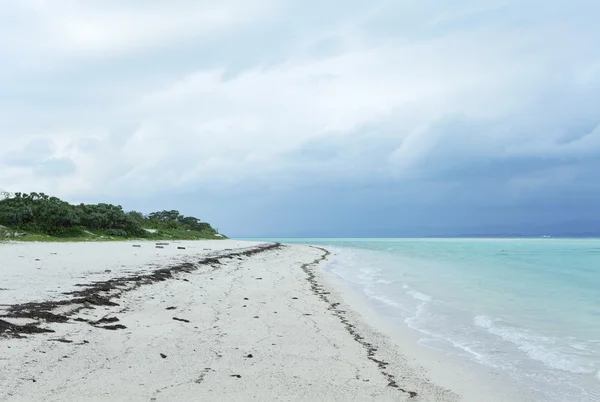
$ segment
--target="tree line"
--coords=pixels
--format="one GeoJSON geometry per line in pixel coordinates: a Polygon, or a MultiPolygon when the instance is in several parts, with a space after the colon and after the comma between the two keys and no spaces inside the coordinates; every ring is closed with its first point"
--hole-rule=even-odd
{"type": "Polygon", "coordinates": [[[74,235],[81,234],[84,230],[105,232],[109,236],[146,237],[150,234],[146,229],[167,230],[184,230],[201,232],[207,235],[216,235],[217,231],[208,223],[194,217],[181,215],[177,210],[154,212],[146,215],[136,211],[126,212],[121,206],[103,203],[74,205],[55,197],[50,196],[43,193],[9,193],[3,192],[0,197],[0,225],[14,229],[34,233],[41,233],[51,235],[74,235]]]}

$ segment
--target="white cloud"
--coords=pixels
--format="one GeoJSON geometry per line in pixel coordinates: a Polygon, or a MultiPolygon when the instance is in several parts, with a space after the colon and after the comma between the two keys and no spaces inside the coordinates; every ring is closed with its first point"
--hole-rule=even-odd
{"type": "MultiPolygon", "coordinates": [[[[182,189],[206,186],[238,186],[246,180],[287,181],[350,179],[359,171],[404,180],[417,177],[424,171],[443,175],[444,170],[483,159],[590,156],[600,151],[598,124],[600,115],[589,106],[599,99],[591,89],[600,87],[597,44],[598,32],[584,24],[575,31],[575,20],[543,19],[520,25],[500,19],[494,24],[477,24],[470,20],[482,13],[494,13],[498,8],[492,3],[481,8],[456,7],[456,13],[422,11],[423,23],[436,34],[411,37],[411,32],[395,33],[380,38],[372,36],[361,20],[332,22],[329,28],[313,33],[307,24],[305,38],[289,49],[284,62],[254,67],[229,76],[228,65],[200,69],[181,55],[185,68],[167,83],[144,81],[144,87],[121,88],[128,83],[122,77],[102,92],[94,109],[70,103],[49,126],[34,125],[23,137],[12,136],[6,127],[25,125],[7,116],[0,116],[0,135],[5,153],[20,149],[34,136],[53,139],[55,150],[49,158],[73,160],[77,171],[67,178],[36,176],[34,168],[1,167],[0,182],[9,188],[23,187],[76,196],[83,194],[149,194],[166,189],[182,189]],[[337,150],[310,164],[297,155],[310,144],[324,144],[337,150]],[[311,55],[310,48],[333,35],[341,45],[329,54],[311,55]],[[572,120],[583,121],[589,133],[571,142],[565,140],[572,120]],[[459,25],[466,19],[465,28],[442,30],[444,24],[459,25]],[[373,143],[384,144],[371,152],[373,143]],[[568,106],[572,101],[583,106],[568,106]]],[[[25,55],[23,61],[50,54],[57,66],[90,56],[108,63],[190,40],[200,43],[218,33],[241,40],[245,28],[256,28],[277,13],[284,17],[280,3],[266,0],[259,2],[228,1],[216,3],[187,1],[130,3],[69,1],[13,3],[12,12],[27,16],[28,24],[14,28],[19,34],[16,42],[0,44],[0,48],[25,55]]],[[[269,43],[262,44],[254,52],[268,52],[269,43]]],[[[53,94],[60,103],[61,91],[56,88],[53,94]]],[[[236,45],[228,39],[221,46],[236,45]]]]}
{"type": "Polygon", "coordinates": [[[255,23],[270,14],[275,4],[275,0],[261,0],[250,2],[239,0],[210,1],[176,0],[166,2],[153,0],[125,2],[114,0],[79,1],[75,0],[14,0],[4,6],[13,18],[7,18],[8,23],[0,32],[4,38],[0,40],[0,49],[18,56],[30,68],[47,68],[50,63],[59,63],[63,60],[73,61],[82,58],[114,57],[145,49],[157,48],[183,41],[201,38],[240,27],[249,23],[255,23]]]}

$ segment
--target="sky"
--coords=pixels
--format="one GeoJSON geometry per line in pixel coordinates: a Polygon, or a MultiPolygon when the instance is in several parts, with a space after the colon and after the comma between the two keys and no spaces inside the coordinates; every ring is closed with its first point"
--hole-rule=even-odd
{"type": "Polygon", "coordinates": [[[43,192],[74,202],[111,202],[144,212],[172,208],[208,221],[231,237],[291,236],[412,236],[493,231],[532,231],[564,225],[577,232],[600,226],[600,27],[600,1],[432,0],[376,0],[368,1],[201,0],[5,0],[0,5],[0,188],[8,191],[43,192]]]}

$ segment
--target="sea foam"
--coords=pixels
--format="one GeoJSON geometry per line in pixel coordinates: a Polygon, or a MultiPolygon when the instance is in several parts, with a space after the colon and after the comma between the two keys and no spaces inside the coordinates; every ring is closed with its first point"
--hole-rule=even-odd
{"type": "Polygon", "coordinates": [[[417,300],[419,300],[425,302],[431,302],[432,300],[431,296],[428,295],[417,291],[413,291],[406,292],[417,300]]]}
{"type": "Polygon", "coordinates": [[[375,303],[375,311],[424,334],[422,345],[433,346],[450,354],[473,360],[507,374],[528,389],[539,390],[544,396],[537,400],[560,402],[565,400],[600,401],[600,324],[598,307],[600,303],[600,240],[555,239],[551,240],[471,239],[426,239],[354,240],[346,239],[327,244],[337,253],[324,267],[375,303]]]}
{"type": "Polygon", "coordinates": [[[528,330],[497,325],[498,320],[494,320],[489,317],[483,315],[474,317],[474,324],[485,329],[490,333],[499,337],[505,341],[509,342],[515,345],[524,352],[531,358],[542,363],[547,367],[559,370],[566,371],[576,374],[588,374],[594,372],[593,368],[583,364],[577,357],[563,353],[551,346],[559,347],[560,341],[555,338],[540,335],[528,330]]]}

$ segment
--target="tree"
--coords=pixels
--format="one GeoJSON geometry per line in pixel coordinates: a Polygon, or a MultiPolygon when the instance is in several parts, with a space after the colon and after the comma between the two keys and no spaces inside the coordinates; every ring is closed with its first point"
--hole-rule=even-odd
{"type": "Polygon", "coordinates": [[[126,214],[128,215],[130,219],[132,219],[142,225],[146,222],[147,219],[145,215],[140,212],[135,211],[131,211],[126,214]]]}
{"type": "Polygon", "coordinates": [[[58,198],[49,196],[43,193],[14,193],[0,192],[0,225],[32,232],[40,232],[55,235],[78,231],[85,229],[102,231],[120,236],[147,236],[142,227],[149,227],[159,229],[191,230],[208,234],[217,234],[211,225],[197,218],[183,215],[178,210],[168,210],[153,212],[147,216],[137,211],[124,212],[122,206],[103,203],[73,205],[58,198]]]}
{"type": "Polygon", "coordinates": [[[71,231],[80,224],[80,217],[76,210],[69,204],[63,201],[53,197],[49,202],[43,202],[37,212],[39,214],[36,218],[36,225],[44,232],[52,235],[63,234],[67,233],[71,231]]]}

